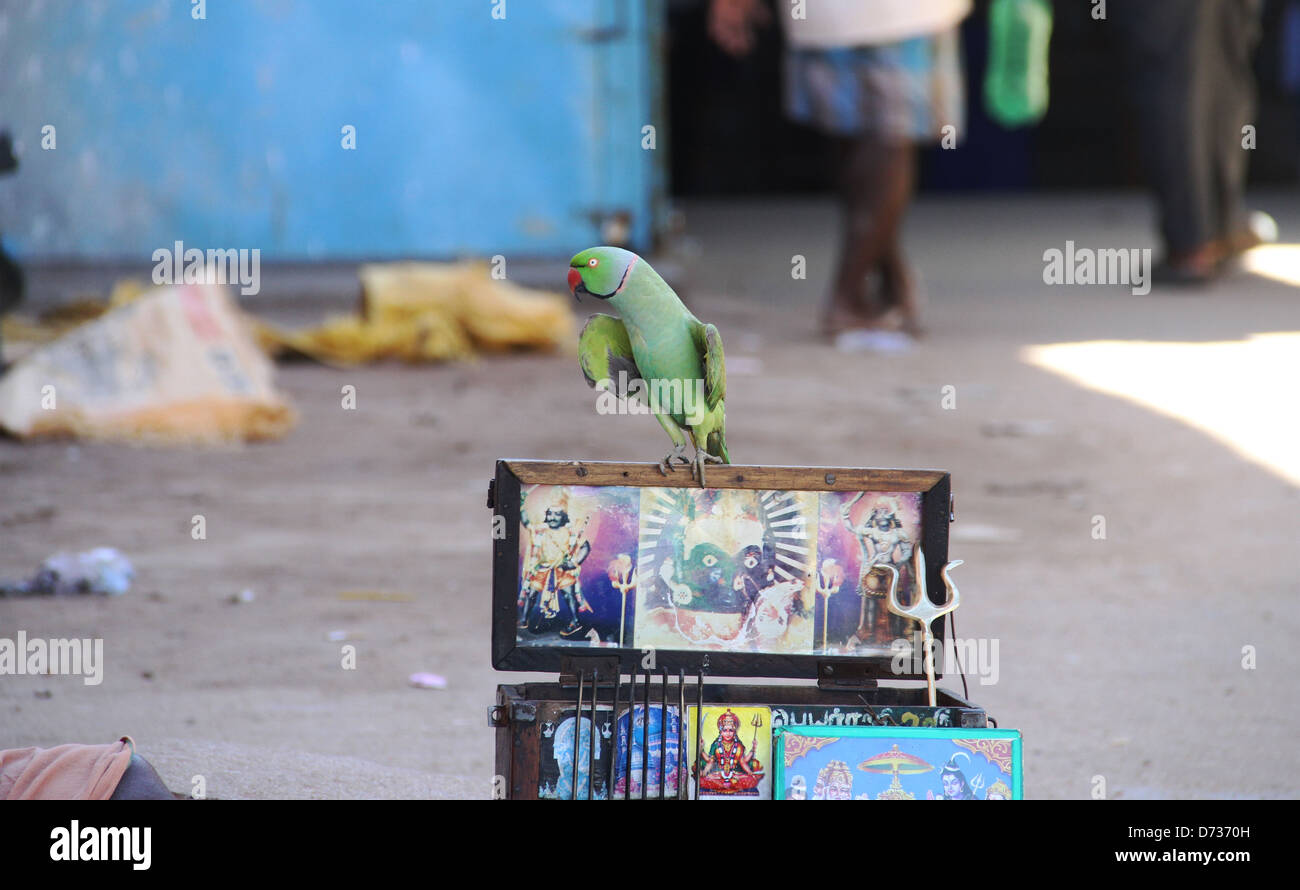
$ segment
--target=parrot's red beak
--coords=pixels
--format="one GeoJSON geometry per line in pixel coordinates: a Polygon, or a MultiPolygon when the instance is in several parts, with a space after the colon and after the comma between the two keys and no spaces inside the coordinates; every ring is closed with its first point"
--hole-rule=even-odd
{"type": "Polygon", "coordinates": [[[567,279],[568,286],[572,295],[580,301],[578,294],[578,289],[582,284],[582,279],[580,274],[577,269],[570,268],[568,272],[567,279]]]}

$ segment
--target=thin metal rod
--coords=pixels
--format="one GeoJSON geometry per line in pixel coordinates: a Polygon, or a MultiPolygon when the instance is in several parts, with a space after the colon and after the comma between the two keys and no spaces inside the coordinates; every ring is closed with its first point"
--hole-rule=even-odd
{"type": "Polygon", "coordinates": [[[617,763],[616,751],[618,708],[621,695],[622,676],[621,667],[616,667],[613,701],[611,712],[611,718],[614,728],[613,739],[615,751],[611,751],[609,762],[610,766],[607,777],[607,800],[615,800],[614,775],[617,763]]]}
{"type": "Polygon", "coordinates": [[[591,712],[588,751],[588,779],[587,783],[588,793],[587,800],[594,800],[594,785],[595,771],[594,750],[596,742],[597,722],[597,708],[599,692],[599,670],[593,672],[591,703],[591,712]]]}
{"type": "Polygon", "coordinates": [[[660,712],[661,716],[660,772],[659,795],[660,800],[666,799],[666,742],[668,734],[668,714],[667,710],[668,696],[668,674],[666,669],[662,669],[661,704],[660,712]]]}
{"type": "Polygon", "coordinates": [[[580,751],[581,723],[583,707],[583,685],[585,677],[585,671],[579,671],[578,678],[577,705],[575,713],[575,734],[573,746],[572,766],[571,799],[578,800],[578,760],[580,751]]]}
{"type": "Polygon", "coordinates": [[[636,669],[634,666],[629,675],[628,724],[625,775],[624,801],[630,799],[632,779],[632,750],[634,739],[635,698],[636,680],[636,669]]]}
{"type": "Polygon", "coordinates": [[[692,768],[694,775],[694,796],[697,801],[700,796],[700,780],[702,769],[699,762],[702,745],[703,682],[703,669],[697,675],[697,709],[695,717],[695,745],[693,753],[692,768]]]}
{"type": "Polygon", "coordinates": [[[642,776],[641,789],[642,799],[649,799],[648,788],[648,761],[649,757],[648,738],[648,733],[650,721],[650,697],[652,676],[648,669],[645,674],[644,709],[642,751],[642,776]]]}
{"type": "Polygon", "coordinates": [[[683,769],[686,763],[687,744],[686,739],[686,713],[684,682],[684,669],[680,669],[678,681],[678,733],[676,794],[678,800],[686,799],[686,774],[683,769]]]}

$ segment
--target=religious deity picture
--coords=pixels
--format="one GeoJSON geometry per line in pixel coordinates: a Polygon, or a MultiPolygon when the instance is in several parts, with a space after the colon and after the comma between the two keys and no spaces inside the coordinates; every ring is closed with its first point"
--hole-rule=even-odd
{"type": "MultiPolygon", "coordinates": [[[[696,653],[758,654],[810,657],[825,655],[869,657],[878,669],[896,656],[898,640],[913,646],[920,622],[893,613],[889,606],[891,571],[896,572],[899,598],[906,607],[925,589],[914,562],[922,550],[924,490],[813,491],[792,489],[666,487],[657,485],[518,483],[519,518],[506,547],[498,545],[494,578],[494,660],[504,667],[519,650],[518,665],[533,668],[567,648],[661,651],[674,668],[696,653]]],[[[792,676],[806,675],[810,667],[793,659],[774,668],[792,676]]],[[[723,670],[738,670],[735,660],[722,665],[723,670]]]]}
{"type": "Polygon", "coordinates": [[[868,707],[813,705],[772,706],[772,725],[774,730],[787,726],[862,726],[879,725],[912,726],[951,726],[960,725],[959,709],[941,706],[933,707],[925,706],[903,707],[886,706],[868,707]]]}
{"type": "Polygon", "coordinates": [[[688,707],[688,757],[698,752],[688,778],[690,797],[695,799],[695,781],[698,776],[699,799],[772,799],[771,765],[772,735],[770,708],[764,707],[704,706],[700,722],[701,726],[700,743],[696,745],[695,725],[697,708],[688,707]]]}
{"type": "Polygon", "coordinates": [[[518,644],[534,646],[622,646],[628,643],[632,617],[633,556],[637,551],[639,492],[638,488],[535,485],[521,490],[520,582],[516,636],[518,644]]]}
{"type": "Polygon", "coordinates": [[[573,706],[548,702],[540,708],[537,719],[540,735],[538,799],[570,800],[575,799],[608,800],[608,776],[613,743],[613,715],[610,707],[597,707],[594,731],[589,707],[585,707],[579,720],[573,706]]]}
{"type": "Polygon", "coordinates": [[[647,726],[645,705],[637,705],[633,707],[634,721],[629,735],[628,711],[624,710],[618,715],[614,765],[614,797],[635,799],[645,797],[651,799],[662,797],[674,799],[678,796],[678,782],[685,770],[680,730],[679,709],[673,705],[664,710],[652,703],[649,709],[649,722],[647,726]],[[627,786],[629,759],[630,764],[631,786],[627,786]]]}
{"type": "Polygon", "coordinates": [[[911,605],[918,591],[913,562],[914,550],[921,540],[921,494],[917,492],[825,492],[820,494],[816,553],[818,561],[815,582],[817,610],[815,653],[843,655],[888,654],[894,639],[909,639],[919,623],[893,614],[888,607],[890,575],[882,566],[891,566],[898,571],[898,594],[903,605],[911,605]]]}
{"type": "Polygon", "coordinates": [[[1022,798],[1021,736],[1017,730],[874,727],[783,727],[774,731],[775,799],[812,800],[1006,800],[1022,798]]]}
{"type": "Polygon", "coordinates": [[[813,585],[817,555],[817,494],[808,492],[747,490],[646,488],[641,491],[640,527],[635,618],[635,646],[681,650],[713,650],[811,654],[814,640],[813,585]]]}

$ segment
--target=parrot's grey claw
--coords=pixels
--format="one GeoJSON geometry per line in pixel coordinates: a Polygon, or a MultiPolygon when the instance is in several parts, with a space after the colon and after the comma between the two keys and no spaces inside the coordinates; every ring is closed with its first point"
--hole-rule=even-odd
{"type": "Polygon", "coordinates": [[[673,465],[673,461],[679,461],[684,466],[690,465],[692,461],[683,454],[684,445],[676,448],[671,452],[660,462],[659,467],[662,474],[666,475],[670,472],[675,472],[673,465]]]}

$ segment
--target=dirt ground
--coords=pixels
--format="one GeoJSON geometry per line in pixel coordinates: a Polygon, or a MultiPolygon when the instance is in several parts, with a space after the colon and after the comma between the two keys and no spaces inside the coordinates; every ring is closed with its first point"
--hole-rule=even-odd
{"type": "MultiPolygon", "coordinates": [[[[1025,363],[1023,346],[1089,340],[1220,341],[1300,328],[1295,289],[1241,274],[1198,294],[1043,285],[1043,250],[1065,244],[1150,245],[1149,210],[1136,196],[1015,201],[923,200],[909,218],[908,243],[929,294],[928,337],[906,355],[840,354],[812,336],[813,317],[833,251],[834,214],[828,202],[690,205],[682,262],[690,275],[682,293],[699,316],[720,326],[731,365],[727,410],[731,452],[738,463],[939,468],[951,471],[957,509],[950,555],[961,559],[959,635],[999,641],[999,682],[969,690],[1001,725],[1023,730],[1029,798],[1089,798],[1103,778],[1108,798],[1300,797],[1297,745],[1297,488],[1278,473],[1187,424],[1025,363]],[[807,257],[808,280],[790,279],[794,254],[807,257]],[[943,386],[955,386],[956,408],[942,407],[943,386]],[[1256,647],[1255,669],[1241,666],[1246,645],[1256,647]],[[1106,538],[1094,537],[1096,515],[1105,516],[1106,538]]],[[[301,423],[285,440],[226,451],[170,451],[85,443],[0,441],[0,578],[25,577],[54,551],[114,545],[135,561],[137,584],[124,597],[0,600],[0,636],[104,638],[106,667],[100,687],[67,677],[0,677],[0,747],[106,741],[129,733],[174,790],[188,792],[196,775],[216,798],[488,797],[494,765],[486,711],[503,676],[489,666],[490,518],[484,499],[496,458],[655,460],[668,442],[649,418],[599,416],[571,357],[519,355],[437,367],[376,366],[344,371],[310,364],[281,365],[277,383],[301,411],[301,423]],[[406,679],[415,670],[446,675],[446,690],[413,689],[406,679]],[[357,647],[356,670],[342,670],[337,630],[357,647]],[[379,601],[343,598],[349,590],[408,595],[379,601]],[[207,540],[191,540],[193,515],[206,517],[207,540]],[[356,410],[341,407],[342,386],[356,386],[356,410]]],[[[307,320],[344,305],[354,288],[336,275],[281,285],[264,269],[265,292],[245,305],[271,318],[307,320]]],[[[1262,397],[1256,380],[1242,379],[1236,393],[1265,421],[1294,430],[1297,402],[1262,397]]],[[[1300,203],[1271,199],[1285,236],[1300,229],[1300,203]]],[[[44,300],[60,297],[54,274],[34,280],[44,300]]]]}

